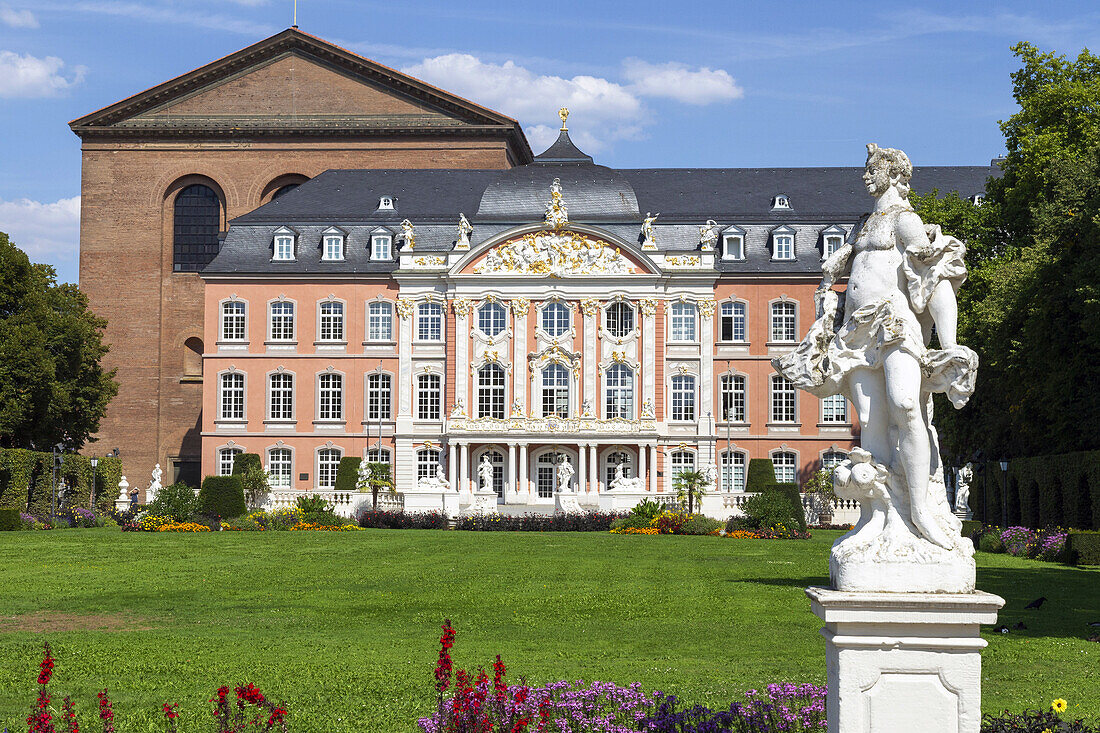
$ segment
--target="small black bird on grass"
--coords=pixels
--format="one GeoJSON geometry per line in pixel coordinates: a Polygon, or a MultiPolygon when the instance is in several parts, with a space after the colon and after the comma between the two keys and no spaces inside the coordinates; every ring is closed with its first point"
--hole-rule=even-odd
{"type": "Polygon", "coordinates": [[[1008,627],[1002,624],[1002,625],[995,627],[994,631],[1003,635],[1009,633],[1008,627]]]}
{"type": "Polygon", "coordinates": [[[1025,606],[1025,610],[1028,609],[1039,609],[1047,599],[1044,595],[1032,601],[1025,606]]]}

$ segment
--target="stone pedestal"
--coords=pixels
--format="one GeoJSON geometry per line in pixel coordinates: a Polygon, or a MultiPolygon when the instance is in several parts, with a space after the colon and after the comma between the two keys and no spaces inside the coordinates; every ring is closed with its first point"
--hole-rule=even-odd
{"type": "Polygon", "coordinates": [[[955,510],[954,513],[957,518],[961,521],[970,521],[973,517],[973,512],[968,509],[964,510],[955,510]]]}
{"type": "Polygon", "coordinates": [[[582,513],[585,511],[579,502],[579,494],[567,491],[563,492],[559,491],[554,493],[555,507],[555,513],[582,513]]]}
{"type": "Polygon", "coordinates": [[[449,491],[407,491],[403,492],[405,512],[420,512],[439,511],[449,518],[457,516],[459,508],[459,493],[447,490],[449,491]]]}
{"type": "Polygon", "coordinates": [[[994,624],[1004,599],[982,592],[951,594],[845,592],[816,587],[806,589],[814,613],[824,621],[828,680],[828,733],[979,733],[981,713],[981,650],[987,644],[979,635],[980,625],[994,624]]]}
{"type": "Polygon", "coordinates": [[[498,498],[496,492],[491,490],[485,491],[478,491],[473,494],[473,501],[462,513],[465,515],[494,515],[498,514],[498,498]]]}

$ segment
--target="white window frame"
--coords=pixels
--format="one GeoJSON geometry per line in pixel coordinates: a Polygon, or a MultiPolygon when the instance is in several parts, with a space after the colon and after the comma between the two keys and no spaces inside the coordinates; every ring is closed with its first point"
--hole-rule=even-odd
{"type": "Polygon", "coordinates": [[[367,422],[392,420],[393,411],[393,375],[388,372],[370,371],[365,376],[365,418],[367,422]],[[377,381],[377,387],[371,387],[372,379],[377,381]]]}
{"type": "Polygon", "coordinates": [[[377,343],[392,343],[394,339],[394,307],[392,302],[384,300],[373,300],[367,302],[367,341],[377,343]],[[378,337],[375,336],[375,325],[376,321],[378,325],[378,337]],[[384,338],[382,335],[383,331],[387,334],[384,338]]]}
{"type": "Polygon", "coordinates": [[[346,377],[343,373],[335,371],[325,371],[317,374],[316,381],[316,420],[323,422],[344,422],[346,377]],[[335,390],[332,386],[324,386],[334,378],[338,381],[338,386],[335,390]]]}
{"type": "Polygon", "coordinates": [[[720,343],[730,343],[743,344],[748,343],[748,333],[747,324],[748,304],[744,301],[735,299],[721,302],[719,309],[719,323],[718,334],[720,343]],[[731,339],[724,338],[724,324],[726,319],[730,320],[731,339]],[[740,338],[738,338],[738,320],[740,320],[740,338]],[[727,314],[727,308],[731,311],[727,314]],[[737,314],[740,309],[740,315],[737,314]]]}
{"type": "Polygon", "coordinates": [[[826,260],[836,251],[843,247],[848,232],[842,227],[834,224],[827,227],[821,232],[822,252],[822,261],[826,260]]]}
{"type": "MultiPolygon", "coordinates": [[[[297,337],[296,318],[297,312],[296,302],[288,299],[284,300],[273,300],[268,303],[268,340],[274,342],[288,344],[292,344],[296,343],[297,337]],[[289,316],[290,332],[289,336],[282,335],[277,337],[275,328],[276,308],[282,308],[288,306],[290,310],[289,316]]],[[[279,318],[286,318],[287,314],[280,314],[279,318]]]]}
{"type": "Polygon", "coordinates": [[[722,246],[721,259],[728,261],[742,261],[746,259],[745,252],[745,232],[739,228],[729,228],[722,234],[722,246]]]}
{"type": "MultiPolygon", "coordinates": [[[[619,455],[625,457],[623,474],[625,478],[634,478],[636,473],[636,463],[631,450],[626,446],[613,446],[602,455],[604,487],[609,490],[617,472],[618,461],[614,460],[619,455]]],[[[644,446],[640,446],[638,450],[649,450],[644,446]]]]}
{"type": "Polygon", "coordinates": [[[841,394],[837,394],[826,397],[820,399],[821,409],[821,423],[832,425],[845,425],[849,423],[849,410],[846,398],[841,394]]]}
{"type": "Polygon", "coordinates": [[[572,399],[572,380],[571,371],[562,364],[549,363],[539,371],[539,402],[543,417],[547,418],[552,417],[567,418],[571,415],[572,399]],[[564,377],[564,384],[548,384],[548,374],[550,370],[564,377]],[[564,414],[558,411],[561,409],[560,396],[563,389],[565,395],[564,406],[564,414]],[[547,396],[553,396],[553,407],[547,411],[547,396]]]}
{"type": "Polygon", "coordinates": [[[318,301],[317,310],[317,330],[316,337],[318,342],[331,344],[336,343],[346,343],[346,318],[347,310],[346,303],[341,300],[326,300],[318,301]],[[326,309],[338,308],[338,315],[326,314],[326,309]],[[326,334],[326,330],[331,332],[326,334]]]}
{"type": "Polygon", "coordinates": [[[416,342],[437,343],[444,341],[445,335],[444,313],[442,304],[434,301],[418,303],[416,311],[416,342]],[[438,337],[434,337],[431,321],[438,318],[438,337]],[[427,338],[423,335],[427,331],[427,338]]]}
{"type": "Polygon", "coordinates": [[[671,452],[669,459],[670,473],[672,481],[672,486],[675,487],[675,482],[676,478],[681,472],[688,471],[693,471],[697,469],[698,461],[697,451],[681,448],[671,452]]]}
{"type": "Polygon", "coordinates": [[[476,408],[475,413],[478,418],[484,417],[502,420],[507,417],[507,372],[501,365],[494,362],[489,362],[478,368],[476,372],[476,408]],[[485,382],[486,375],[493,375],[495,381],[485,382]],[[499,376],[499,385],[495,380],[495,376],[499,376]]]}
{"type": "Polygon", "coordinates": [[[394,210],[395,206],[394,207],[395,198],[390,195],[384,195],[379,198],[378,210],[394,210]]]}
{"type": "Polygon", "coordinates": [[[243,343],[248,341],[248,324],[247,320],[248,310],[247,302],[239,299],[228,299],[220,302],[220,314],[219,331],[220,341],[225,342],[243,343]],[[231,307],[239,312],[227,314],[227,307],[231,307]],[[233,333],[227,333],[232,329],[233,333]],[[235,335],[239,331],[240,335],[235,335]]]}
{"type": "MultiPolygon", "coordinates": [[[[295,409],[295,374],[286,370],[269,372],[267,378],[266,390],[267,394],[267,420],[272,421],[294,421],[295,409]],[[275,388],[272,384],[277,378],[286,378],[290,380],[289,391],[289,417],[283,411],[276,415],[275,406],[275,388]]],[[[286,387],[279,387],[280,392],[286,391],[286,387]]]]}
{"type": "Polygon", "coordinates": [[[776,300],[769,303],[769,343],[782,344],[792,344],[798,342],[798,303],[792,300],[776,300]]]}
{"type": "Polygon", "coordinates": [[[614,364],[605,371],[604,380],[604,419],[620,419],[633,420],[635,416],[634,404],[635,380],[635,370],[629,364],[614,364]],[[613,375],[618,375],[626,372],[626,384],[618,383],[613,383],[613,375]],[[613,400],[614,395],[625,395],[625,397],[613,400]]]}
{"type": "Polygon", "coordinates": [[[689,301],[673,301],[669,309],[669,342],[674,343],[694,343],[698,340],[697,323],[698,311],[695,304],[689,301]]]}
{"type": "Polygon", "coordinates": [[[322,233],[322,261],[341,261],[345,260],[345,236],[342,231],[333,227],[328,229],[322,233]]]}
{"type": "Polygon", "coordinates": [[[315,457],[316,471],[316,485],[319,490],[334,490],[339,464],[344,455],[343,449],[335,446],[324,446],[317,449],[315,457]],[[335,453],[335,462],[329,460],[322,464],[322,458],[323,454],[326,459],[331,459],[330,453],[335,453]],[[326,474],[331,470],[331,484],[324,480],[329,477],[326,474]]]}
{"type": "Polygon", "coordinates": [[[371,246],[370,257],[371,261],[392,261],[393,257],[393,234],[387,231],[385,232],[376,232],[371,234],[371,246]]]}
{"type": "Polygon", "coordinates": [[[422,373],[417,375],[416,385],[417,407],[416,419],[422,421],[439,421],[442,417],[442,403],[443,381],[441,375],[433,373],[422,373]]]}
{"type": "Polygon", "coordinates": [[[778,194],[773,197],[771,208],[774,210],[788,210],[792,208],[789,195],[783,194],[778,194]]]}
{"type": "Polygon", "coordinates": [[[631,335],[638,326],[638,321],[636,309],[631,303],[625,300],[616,300],[608,303],[604,309],[604,329],[612,336],[618,338],[625,338],[631,335]],[[613,310],[618,313],[620,308],[625,309],[624,313],[628,312],[630,317],[631,327],[621,333],[617,333],[612,327],[613,324],[611,315],[613,310]]]}
{"type": "Polygon", "coordinates": [[[297,233],[286,227],[281,227],[273,233],[272,248],[272,261],[295,261],[296,255],[297,233]]]}
{"type": "Polygon", "coordinates": [[[227,476],[232,474],[233,462],[233,456],[245,452],[242,446],[224,446],[217,449],[217,476],[227,476]]]}
{"type": "Polygon", "coordinates": [[[728,372],[719,376],[719,422],[747,423],[748,381],[747,375],[733,372],[728,372]],[[727,416],[728,411],[733,411],[733,419],[728,421],[727,416]],[[729,396],[730,409],[727,409],[727,392],[729,396]],[[740,406],[738,402],[738,396],[740,400],[740,406]]]}
{"type": "Polygon", "coordinates": [[[368,447],[365,451],[363,460],[369,463],[383,463],[390,467],[392,472],[393,465],[392,456],[392,451],[387,446],[377,446],[373,447],[368,447]]]}
{"type": "Polygon", "coordinates": [[[842,450],[831,448],[821,453],[821,459],[822,469],[826,470],[834,467],[844,460],[848,459],[848,453],[842,450]]]}
{"type": "Polygon", "coordinates": [[[772,374],[769,378],[769,424],[795,424],[798,420],[798,401],[797,388],[781,374],[772,374]]]}
{"type": "Polygon", "coordinates": [[[275,489],[289,489],[293,487],[294,464],[294,453],[292,448],[286,445],[269,447],[266,453],[266,462],[270,485],[275,489]],[[285,461],[281,455],[279,461],[274,460],[273,456],[275,452],[285,453],[285,461]]]}
{"type": "Polygon", "coordinates": [[[554,339],[569,333],[571,329],[571,309],[566,304],[556,301],[552,301],[545,304],[540,312],[540,326],[547,335],[554,339]],[[564,326],[562,326],[562,320],[559,316],[564,312],[564,326]],[[553,329],[547,327],[549,322],[553,329]],[[558,314],[550,317],[551,313],[558,314]]]}
{"type": "Polygon", "coordinates": [[[776,228],[771,233],[772,255],[771,259],[774,261],[794,261],[796,258],[796,231],[791,227],[785,225],[776,228]]]}
{"type": "Polygon", "coordinates": [[[730,448],[719,453],[719,482],[721,486],[720,490],[729,493],[739,493],[744,491],[747,474],[748,457],[745,451],[730,448]]]}
{"type": "Polygon", "coordinates": [[[669,420],[675,422],[694,422],[697,416],[698,384],[698,379],[695,375],[688,374],[671,376],[669,394],[669,420]],[[686,384],[690,384],[690,389],[684,388],[686,384]],[[690,399],[684,398],[690,394],[690,399]]]}
{"type": "Polygon", "coordinates": [[[441,450],[428,448],[419,448],[416,453],[416,462],[417,482],[422,478],[430,478],[436,475],[438,468],[441,464],[441,450]]]}
{"type": "Polygon", "coordinates": [[[797,483],[798,479],[798,456],[797,452],[785,448],[781,448],[770,452],[769,457],[772,461],[775,472],[777,483],[797,483]],[[789,481],[783,481],[789,468],[791,472],[789,481]],[[784,456],[782,465],[776,461],[778,456],[784,456]],[[785,456],[790,456],[791,460],[788,466],[785,456]]]}
{"type": "Polygon", "coordinates": [[[504,305],[495,300],[490,300],[481,304],[477,309],[477,317],[476,321],[478,330],[487,337],[494,338],[505,332],[508,326],[507,310],[504,305]],[[487,324],[489,328],[485,328],[487,324]]]}
{"type": "Polygon", "coordinates": [[[247,379],[245,373],[240,371],[226,371],[218,373],[218,421],[246,422],[247,418],[247,379]],[[231,389],[235,393],[239,392],[239,406],[237,399],[229,406],[233,408],[227,411],[227,401],[234,398],[227,394],[227,389],[231,389]],[[229,378],[236,382],[239,378],[239,386],[227,387],[226,383],[229,378]]]}

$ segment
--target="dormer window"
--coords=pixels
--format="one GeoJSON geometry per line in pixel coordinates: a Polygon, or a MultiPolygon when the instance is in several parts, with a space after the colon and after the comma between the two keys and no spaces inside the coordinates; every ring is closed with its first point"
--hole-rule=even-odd
{"type": "Polygon", "coordinates": [[[795,255],[794,243],[795,241],[795,230],[787,226],[783,226],[776,229],[772,232],[772,260],[795,260],[795,255]]]}
{"type": "Polygon", "coordinates": [[[392,244],[393,238],[391,233],[387,230],[380,230],[373,233],[371,237],[371,261],[387,261],[392,260],[392,244]]]}
{"type": "Polygon", "coordinates": [[[983,193],[979,193],[974,195],[969,198],[970,202],[975,206],[979,207],[983,205],[985,197],[983,193]]]}
{"type": "Polygon", "coordinates": [[[743,230],[738,227],[730,227],[722,234],[722,247],[721,256],[723,260],[745,260],[745,234],[743,230]]]}
{"type": "Polygon", "coordinates": [[[789,197],[784,194],[778,194],[773,197],[771,208],[775,210],[779,209],[784,210],[792,209],[789,197]]]}
{"type": "Polygon", "coordinates": [[[391,196],[385,195],[380,197],[378,208],[380,210],[394,210],[394,205],[395,199],[391,196]]]}
{"type": "Polygon", "coordinates": [[[295,258],[295,246],[296,233],[292,230],[286,227],[281,227],[275,231],[273,245],[273,260],[278,261],[293,261],[295,258]]]}
{"type": "Polygon", "coordinates": [[[842,247],[844,243],[846,232],[842,227],[833,224],[822,231],[822,259],[827,259],[842,247]]]}
{"type": "Polygon", "coordinates": [[[343,231],[335,227],[331,227],[323,232],[322,237],[322,261],[340,261],[345,259],[344,249],[345,239],[343,231]]]}

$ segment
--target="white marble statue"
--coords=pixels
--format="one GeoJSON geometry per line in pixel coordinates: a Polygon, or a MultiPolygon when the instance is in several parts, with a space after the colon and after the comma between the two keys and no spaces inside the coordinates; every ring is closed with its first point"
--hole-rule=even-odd
{"type": "Polygon", "coordinates": [[[473,270],[479,274],[507,273],[562,278],[574,275],[606,275],[629,274],[635,271],[633,265],[618,249],[599,239],[567,229],[563,230],[532,232],[502,243],[489,251],[486,256],[473,270]]]}
{"type": "Polygon", "coordinates": [[[704,476],[706,484],[703,490],[709,493],[717,490],[718,477],[719,473],[717,465],[713,463],[708,463],[703,467],[702,472],[704,476]]]}
{"type": "Polygon", "coordinates": [[[468,250],[470,246],[470,235],[473,229],[470,223],[463,213],[460,213],[457,229],[458,235],[455,248],[457,250],[468,250]]]}
{"type": "Polygon", "coordinates": [[[417,490],[423,492],[448,492],[452,489],[449,481],[446,477],[442,466],[438,466],[434,476],[428,476],[420,478],[417,483],[417,490]]]}
{"type": "Polygon", "coordinates": [[[156,463],[151,475],[151,480],[147,490],[146,499],[147,503],[153,501],[162,487],[161,481],[162,475],[162,470],[159,463],[156,463]]]}
{"type": "Polygon", "coordinates": [[[573,490],[571,486],[573,476],[575,475],[575,471],[568,457],[563,454],[559,460],[557,467],[557,490],[563,492],[568,492],[573,490]]]}
{"type": "Polygon", "coordinates": [[[551,198],[545,208],[545,218],[546,224],[555,230],[561,230],[568,222],[568,210],[563,198],[562,189],[560,179],[555,178],[551,185],[551,198]]]}
{"type": "Polygon", "coordinates": [[[973,390],[978,361],[974,351],[956,343],[957,310],[955,293],[966,277],[963,242],[942,233],[938,226],[925,226],[907,199],[912,166],[901,150],[879,148],[871,144],[863,180],[876,205],[853,238],[823,264],[824,275],[815,297],[819,317],[795,351],[772,361],[775,368],[797,386],[819,397],[842,394],[856,407],[861,425],[861,446],[833,474],[837,496],[861,501],[862,515],[854,530],[834,544],[829,567],[837,590],[920,592],[971,592],[974,586],[973,544],[960,538],[960,525],[947,502],[936,432],[932,424],[932,392],[944,392],[957,409],[965,404],[973,390]],[[845,293],[831,288],[843,276],[849,277],[845,293]],[[939,349],[930,347],[933,326],[939,341],[939,349]]]}
{"type": "Polygon", "coordinates": [[[719,229],[716,220],[707,220],[704,226],[700,227],[700,249],[704,252],[713,252],[719,237],[719,229]]]}
{"type": "Polygon", "coordinates": [[[454,419],[467,417],[466,416],[463,398],[457,398],[450,413],[450,418],[454,419]]]}
{"type": "Polygon", "coordinates": [[[970,510],[969,505],[970,485],[973,479],[973,468],[972,463],[968,462],[958,470],[956,477],[956,487],[954,508],[956,512],[966,513],[969,514],[970,510]]]}
{"type": "Polygon", "coordinates": [[[659,217],[659,213],[655,215],[648,211],[642,223],[643,244],[643,248],[648,249],[656,249],[656,237],[654,225],[655,221],[659,217]]]}
{"type": "Polygon", "coordinates": [[[362,491],[364,492],[370,490],[370,476],[369,461],[365,458],[360,461],[357,473],[356,487],[358,491],[362,491]]]}
{"type": "Polygon", "coordinates": [[[411,251],[415,249],[415,237],[414,226],[410,220],[406,218],[401,223],[402,234],[404,242],[402,249],[404,251],[411,251]]]}
{"type": "Polygon", "coordinates": [[[586,398],[582,401],[581,412],[581,417],[588,418],[593,417],[592,404],[591,400],[586,398]]]}
{"type": "Polygon", "coordinates": [[[495,493],[493,486],[494,480],[494,473],[493,466],[487,454],[482,456],[478,469],[479,485],[479,490],[484,493],[492,492],[495,493]]]}
{"type": "Polygon", "coordinates": [[[633,478],[625,476],[624,461],[619,461],[616,465],[614,477],[609,486],[610,491],[620,491],[627,492],[644,490],[643,479],[640,477],[633,478]]]}

